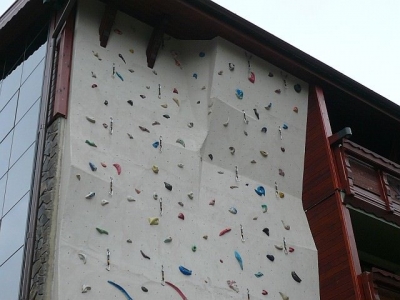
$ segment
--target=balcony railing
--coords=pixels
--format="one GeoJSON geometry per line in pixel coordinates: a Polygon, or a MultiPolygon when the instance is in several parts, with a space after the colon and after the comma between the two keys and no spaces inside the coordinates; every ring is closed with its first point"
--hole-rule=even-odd
{"type": "Polygon", "coordinates": [[[333,150],[335,157],[341,187],[345,190],[346,194],[344,202],[367,211],[394,223],[400,225],[400,165],[393,162],[369,150],[346,139],[343,139],[341,144],[334,146],[333,150]]]}

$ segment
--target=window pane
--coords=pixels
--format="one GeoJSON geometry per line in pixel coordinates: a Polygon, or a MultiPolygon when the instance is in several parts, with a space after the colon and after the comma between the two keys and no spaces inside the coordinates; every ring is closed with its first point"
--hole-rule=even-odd
{"type": "Polygon", "coordinates": [[[3,299],[18,299],[19,289],[19,284],[20,280],[22,263],[23,253],[23,247],[18,252],[13,255],[4,265],[0,267],[0,294],[3,299]]]}
{"type": "Polygon", "coordinates": [[[17,113],[16,122],[21,118],[37,99],[41,96],[41,92],[43,81],[43,77],[44,59],[40,64],[20,88],[20,93],[18,103],[18,109],[17,113]]]}
{"type": "Polygon", "coordinates": [[[39,49],[35,51],[32,55],[25,60],[23,67],[22,79],[21,82],[23,83],[36,67],[42,60],[44,57],[46,53],[46,44],[43,44],[39,49]]]}
{"type": "Polygon", "coordinates": [[[16,69],[3,80],[3,82],[0,95],[0,109],[2,109],[15,93],[19,87],[20,86],[20,82],[22,69],[22,64],[20,64],[16,69]]]}
{"type": "Polygon", "coordinates": [[[37,130],[39,113],[40,105],[40,101],[37,101],[35,104],[24,117],[15,127],[12,147],[12,151],[11,156],[10,165],[11,167],[14,163],[26,150],[36,139],[37,130]]]}
{"type": "Polygon", "coordinates": [[[29,149],[21,158],[10,170],[8,173],[8,178],[4,203],[3,215],[7,213],[12,207],[16,203],[21,199],[30,188],[31,184],[32,171],[33,161],[35,150],[35,145],[32,145],[29,149]]]}
{"type": "Polygon", "coordinates": [[[16,110],[18,97],[18,93],[16,93],[11,100],[4,108],[0,113],[0,141],[6,136],[9,131],[13,128],[14,124],[16,110]]]}
{"type": "Polygon", "coordinates": [[[0,234],[0,265],[12,255],[16,251],[24,244],[27,218],[27,211],[29,203],[30,193],[27,193],[2,219],[1,229],[0,234]]]}
{"type": "Polygon", "coordinates": [[[1,156],[0,163],[0,177],[4,175],[4,174],[8,169],[10,153],[13,135],[13,132],[11,132],[0,144],[0,158],[1,156]]]}

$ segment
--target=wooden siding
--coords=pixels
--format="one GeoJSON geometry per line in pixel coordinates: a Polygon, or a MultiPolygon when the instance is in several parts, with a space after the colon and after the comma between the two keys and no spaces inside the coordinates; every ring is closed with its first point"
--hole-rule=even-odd
{"type": "Polygon", "coordinates": [[[333,154],[327,139],[331,134],[329,121],[324,101],[322,90],[316,87],[310,87],[307,127],[306,147],[303,186],[303,204],[318,252],[320,284],[320,300],[347,300],[362,299],[356,272],[359,268],[358,256],[355,250],[355,243],[352,233],[351,222],[346,214],[346,210],[341,201],[339,189],[339,179],[337,175],[333,154]]]}

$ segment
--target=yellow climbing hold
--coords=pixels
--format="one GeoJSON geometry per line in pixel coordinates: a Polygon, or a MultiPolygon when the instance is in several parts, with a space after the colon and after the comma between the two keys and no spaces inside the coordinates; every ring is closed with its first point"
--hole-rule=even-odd
{"type": "Polygon", "coordinates": [[[152,225],[158,225],[159,223],[159,218],[155,217],[151,218],[148,218],[149,224],[152,225]]]}
{"type": "Polygon", "coordinates": [[[154,165],[152,167],[152,171],[156,174],[158,174],[159,170],[158,166],[154,165]]]}

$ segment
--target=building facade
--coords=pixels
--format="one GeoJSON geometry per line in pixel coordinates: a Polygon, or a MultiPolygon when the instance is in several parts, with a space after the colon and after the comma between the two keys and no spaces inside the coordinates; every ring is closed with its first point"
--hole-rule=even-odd
{"type": "Polygon", "coordinates": [[[2,213],[0,232],[0,265],[1,293],[7,299],[78,299],[83,298],[188,299],[398,299],[399,271],[394,248],[399,223],[399,145],[398,140],[400,108],[396,105],[264,31],[209,1],[46,1],[18,1],[0,18],[0,36],[5,41],[0,50],[3,68],[0,94],[2,131],[1,148],[8,159],[1,162],[2,213]],[[370,242],[386,245],[377,249],[370,246],[370,242]],[[384,145],[372,142],[379,137],[385,141],[384,145]],[[375,227],[389,234],[377,234],[375,227]],[[368,124],[371,118],[381,125],[368,124]]]}

